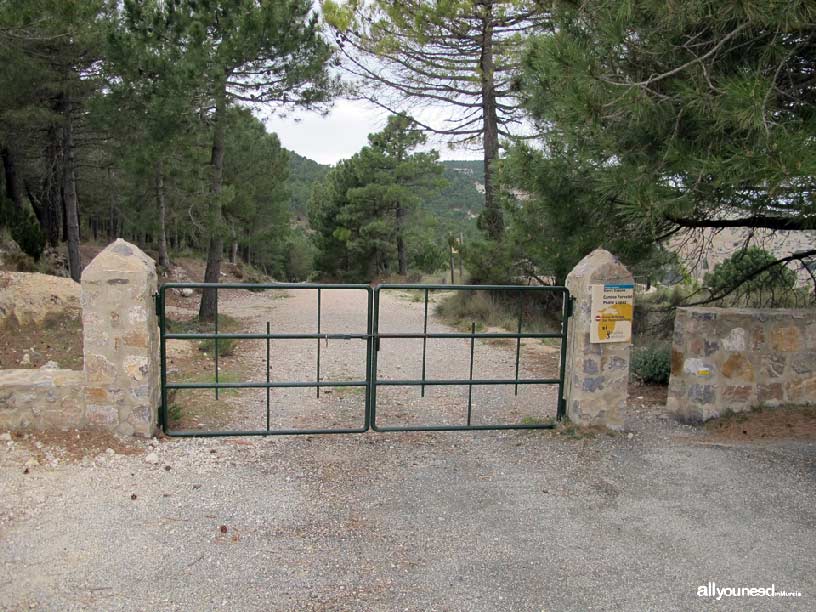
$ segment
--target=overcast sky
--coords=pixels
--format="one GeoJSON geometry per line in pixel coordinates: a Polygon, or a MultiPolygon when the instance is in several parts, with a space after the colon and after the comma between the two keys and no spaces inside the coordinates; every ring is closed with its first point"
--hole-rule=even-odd
{"type": "MultiPolygon", "coordinates": [[[[387,113],[381,109],[369,103],[361,101],[338,100],[328,116],[322,118],[319,114],[300,111],[292,114],[285,118],[273,117],[265,117],[265,123],[269,131],[277,133],[284,147],[323,164],[334,164],[342,159],[349,158],[367,144],[368,134],[379,131],[386,125],[387,113]]],[[[449,149],[443,141],[429,139],[429,148],[433,147],[439,151],[441,159],[482,159],[482,150],[449,149]]],[[[422,113],[434,112],[425,108],[422,113]]]]}

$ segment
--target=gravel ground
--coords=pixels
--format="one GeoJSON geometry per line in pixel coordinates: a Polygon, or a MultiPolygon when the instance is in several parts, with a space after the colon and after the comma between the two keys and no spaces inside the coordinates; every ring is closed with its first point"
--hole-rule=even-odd
{"type": "MultiPolygon", "coordinates": [[[[813,610],[816,591],[816,443],[807,440],[722,444],[703,430],[677,424],[656,408],[632,406],[625,434],[581,435],[568,430],[446,433],[418,433],[100,442],[81,433],[57,437],[0,437],[0,610],[485,610],[813,610]],[[802,592],[799,598],[731,598],[718,602],[697,596],[697,587],[712,581],[721,586],[767,586],[802,592]]],[[[486,359],[503,360],[504,348],[486,359]]],[[[312,375],[307,359],[297,367],[312,375]]],[[[339,359],[331,368],[353,367],[339,359]]]]}
{"type": "Polygon", "coordinates": [[[30,457],[43,452],[26,439],[3,443],[0,461],[0,609],[103,610],[427,610],[748,609],[813,610],[815,546],[814,442],[737,445],[710,444],[701,433],[646,412],[630,418],[633,434],[577,439],[549,432],[406,433],[240,439],[167,439],[82,459],[59,460],[59,446],[46,446],[37,466],[30,457]],[[697,587],[710,581],[726,586],[775,584],[777,588],[802,591],[798,599],[733,599],[716,603],[696,598],[697,587]]]}

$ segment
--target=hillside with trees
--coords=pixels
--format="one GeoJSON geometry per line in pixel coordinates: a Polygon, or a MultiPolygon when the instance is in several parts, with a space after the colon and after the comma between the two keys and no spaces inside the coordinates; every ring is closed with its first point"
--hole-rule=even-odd
{"type": "Polygon", "coordinates": [[[305,221],[308,214],[308,206],[312,191],[315,185],[323,181],[331,169],[331,166],[324,165],[300,155],[294,151],[289,150],[289,172],[286,185],[289,196],[289,209],[294,218],[299,221],[305,221]]]}
{"type": "MultiPolygon", "coordinates": [[[[484,184],[483,163],[478,160],[441,160],[443,185],[437,190],[423,196],[419,206],[439,220],[444,225],[445,231],[471,233],[476,229],[475,222],[484,206],[484,184]]],[[[332,166],[320,164],[289,149],[289,172],[286,184],[286,189],[289,195],[289,208],[296,222],[307,222],[308,206],[315,185],[323,181],[332,169],[332,166]]]]}

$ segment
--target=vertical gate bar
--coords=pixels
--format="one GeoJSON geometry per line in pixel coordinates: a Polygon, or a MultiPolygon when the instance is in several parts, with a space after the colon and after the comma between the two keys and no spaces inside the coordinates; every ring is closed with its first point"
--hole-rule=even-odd
{"type": "Polygon", "coordinates": [[[164,291],[160,287],[157,297],[157,303],[159,319],[160,337],[160,352],[161,364],[160,368],[161,384],[161,393],[160,422],[163,431],[165,434],[169,430],[167,417],[168,415],[166,380],[166,341],[165,337],[166,331],[166,324],[164,302],[164,291]]]}
{"type": "Polygon", "coordinates": [[[218,289],[215,287],[215,319],[214,328],[215,332],[214,345],[215,380],[216,385],[215,390],[215,399],[219,400],[219,390],[218,386],[219,381],[218,360],[218,289]]]}
{"type": "MultiPolygon", "coordinates": [[[[266,341],[266,378],[267,386],[270,381],[270,337],[269,339],[270,331],[270,322],[266,321],[266,332],[267,336],[266,341]]],[[[270,431],[270,388],[268,385],[266,388],[266,430],[270,431]]]]}
{"type": "MultiPolygon", "coordinates": [[[[317,334],[321,334],[321,290],[319,287],[317,290],[317,334]]],[[[318,336],[317,341],[317,382],[320,383],[320,368],[321,346],[320,339],[318,336]]],[[[320,387],[316,386],[316,395],[318,399],[320,396],[320,387]]]]}
{"type": "Polygon", "coordinates": [[[422,361],[422,374],[421,397],[425,397],[425,386],[424,384],[426,376],[426,353],[427,333],[428,307],[429,291],[426,287],[424,290],[424,317],[423,338],[422,361]]]}
{"type": "Polygon", "coordinates": [[[519,298],[520,302],[517,332],[518,336],[517,337],[515,361],[515,384],[514,393],[517,397],[518,393],[519,367],[520,355],[520,348],[522,327],[523,307],[523,293],[519,292],[519,298]]]}
{"type": "Polygon", "coordinates": [[[371,428],[376,431],[376,403],[377,381],[377,359],[379,347],[379,339],[378,335],[379,327],[379,305],[380,289],[376,286],[373,290],[372,336],[370,374],[370,408],[371,428]]]}
{"type": "MultiPolygon", "coordinates": [[[[470,344],[470,366],[469,381],[473,380],[474,347],[475,339],[475,322],[472,322],[470,344]]],[[[471,426],[472,400],[472,382],[470,382],[468,390],[468,399],[467,422],[467,426],[471,426]]]]}
{"type": "Polygon", "coordinates": [[[372,380],[371,373],[372,328],[373,292],[369,287],[366,294],[367,300],[367,311],[366,365],[365,373],[366,379],[365,396],[364,419],[364,430],[368,431],[370,427],[370,416],[371,384],[372,380]]]}
{"type": "Polygon", "coordinates": [[[560,341],[561,343],[558,392],[558,400],[556,420],[562,420],[565,415],[566,410],[564,394],[564,387],[565,369],[567,354],[568,322],[570,314],[570,296],[569,291],[563,291],[562,318],[562,333],[560,341]]]}

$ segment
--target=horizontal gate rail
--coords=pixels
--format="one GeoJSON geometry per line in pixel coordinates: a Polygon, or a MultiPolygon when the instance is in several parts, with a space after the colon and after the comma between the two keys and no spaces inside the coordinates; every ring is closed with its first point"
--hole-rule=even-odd
{"type": "Polygon", "coordinates": [[[286,388],[304,388],[327,387],[360,387],[368,385],[368,381],[364,380],[358,381],[287,381],[265,382],[230,382],[208,383],[167,383],[166,387],[169,389],[196,389],[209,388],[232,389],[255,388],[273,388],[277,387],[286,388]]]}
{"type": "Polygon", "coordinates": [[[454,332],[426,333],[428,334],[404,332],[406,333],[378,333],[377,337],[381,339],[420,339],[424,338],[431,339],[497,339],[536,338],[540,339],[547,338],[562,338],[562,334],[555,332],[529,333],[495,332],[497,333],[485,332],[454,332]]]}
{"type": "Polygon", "coordinates": [[[202,332],[200,333],[168,333],[164,335],[165,339],[179,339],[184,340],[207,339],[273,339],[286,340],[307,339],[330,340],[348,340],[357,339],[366,340],[372,336],[369,334],[356,334],[334,333],[330,334],[320,333],[287,334],[263,333],[230,333],[220,332],[216,333],[202,332]]]}
{"type": "Polygon", "coordinates": [[[384,379],[378,378],[376,382],[377,386],[463,386],[472,385],[476,386],[497,385],[513,385],[517,384],[536,385],[553,385],[561,383],[560,379],[521,379],[517,380],[513,379],[430,379],[414,380],[392,379],[384,379]]]}

